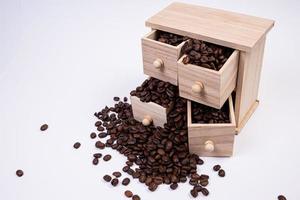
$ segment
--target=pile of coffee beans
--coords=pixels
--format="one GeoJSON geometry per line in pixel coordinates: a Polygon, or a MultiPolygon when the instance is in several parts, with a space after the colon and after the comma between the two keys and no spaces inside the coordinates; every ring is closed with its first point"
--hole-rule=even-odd
{"type": "Polygon", "coordinates": [[[233,50],[229,48],[220,46],[202,41],[200,40],[193,39],[189,39],[183,46],[181,52],[187,56],[181,61],[185,64],[192,64],[196,65],[217,71],[221,69],[224,64],[230,56],[232,54],[233,50]]]}
{"type": "Polygon", "coordinates": [[[131,91],[130,95],[132,96],[136,96],[143,102],[153,102],[164,107],[170,109],[168,110],[172,110],[173,106],[174,106],[176,101],[186,101],[184,100],[178,96],[178,87],[175,86],[167,82],[162,81],[151,77],[151,78],[144,81],[141,86],[138,86],[135,90],[131,91]]]}
{"type": "Polygon", "coordinates": [[[157,41],[168,44],[173,46],[177,46],[178,45],[184,41],[188,39],[189,38],[185,37],[171,33],[166,32],[162,31],[157,31],[157,41]]]}
{"type": "Polygon", "coordinates": [[[229,104],[227,100],[221,109],[217,109],[201,104],[194,102],[191,103],[192,121],[192,123],[203,123],[201,124],[208,123],[230,123],[229,112],[229,104]]]}

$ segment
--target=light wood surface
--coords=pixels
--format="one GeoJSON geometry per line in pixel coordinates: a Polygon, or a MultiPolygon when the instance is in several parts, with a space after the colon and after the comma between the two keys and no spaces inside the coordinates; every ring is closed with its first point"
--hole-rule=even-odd
{"type": "Polygon", "coordinates": [[[258,106],[259,105],[259,101],[257,100],[256,100],[248,111],[244,116],[241,122],[237,125],[236,130],[236,134],[239,134],[242,129],[246,124],[254,112],[258,106]]]}
{"type": "Polygon", "coordinates": [[[232,12],[211,8],[182,3],[175,2],[153,16],[146,21],[146,25],[152,28],[166,31],[193,38],[198,39],[244,51],[250,51],[262,37],[264,37],[269,30],[274,26],[274,21],[272,20],[247,15],[238,13],[232,12]]]}
{"type": "MultiPolygon", "coordinates": [[[[130,98],[134,117],[136,120],[142,122],[147,123],[153,121],[153,124],[157,126],[164,127],[163,125],[167,122],[167,115],[166,108],[163,107],[155,103],[151,102],[148,103],[140,101],[140,99],[139,98],[135,96],[131,96],[130,98]]],[[[144,125],[148,125],[150,124],[146,124],[144,125]]]]}
{"type": "Polygon", "coordinates": [[[155,40],[156,39],[157,31],[153,30],[148,34],[142,38],[142,44],[143,62],[144,72],[145,74],[170,83],[177,86],[177,60],[179,59],[181,51],[181,47],[183,46],[184,42],[176,46],[169,45],[155,40]]]}
{"type": "Polygon", "coordinates": [[[251,52],[240,52],[239,67],[237,84],[236,93],[236,97],[235,108],[237,124],[240,128],[242,122],[251,109],[253,105],[256,101],[258,97],[258,91],[259,87],[260,77],[262,66],[263,58],[265,43],[266,38],[264,36],[253,49],[251,52]]]}
{"type": "Polygon", "coordinates": [[[221,108],[232,92],[235,89],[237,76],[239,54],[239,50],[235,50],[224,65],[219,71],[208,69],[203,67],[190,64],[185,64],[181,63],[184,57],[183,55],[177,64],[178,66],[178,79],[180,96],[215,108],[221,108]],[[195,93],[195,86],[194,88],[196,82],[200,82],[202,85],[201,91],[195,93]]]}
{"type": "Polygon", "coordinates": [[[229,99],[229,107],[230,123],[216,124],[200,124],[192,123],[191,101],[188,101],[187,105],[188,123],[188,130],[189,148],[190,152],[195,153],[200,156],[231,156],[233,151],[233,145],[236,126],[232,97],[230,95],[229,99]],[[214,151],[209,151],[213,145],[214,151]],[[207,146],[208,141],[212,142],[207,146]]]}

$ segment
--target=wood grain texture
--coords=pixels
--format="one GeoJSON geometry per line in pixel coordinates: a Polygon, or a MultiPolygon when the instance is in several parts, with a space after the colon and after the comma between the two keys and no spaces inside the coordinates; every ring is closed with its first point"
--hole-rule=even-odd
{"type": "Polygon", "coordinates": [[[152,77],[165,81],[169,82],[174,85],[178,85],[177,76],[177,61],[180,57],[181,47],[183,46],[184,42],[183,42],[177,46],[174,46],[159,42],[155,40],[157,32],[155,29],[148,34],[142,38],[142,45],[143,61],[144,73],[152,77]],[[160,69],[154,67],[153,62],[157,59],[162,59],[164,66],[160,69]]]}
{"type": "Polygon", "coordinates": [[[184,56],[177,62],[178,68],[178,79],[180,96],[215,108],[221,108],[232,92],[236,86],[237,73],[238,67],[239,51],[235,50],[224,65],[219,71],[208,69],[203,67],[190,64],[185,65],[181,62],[184,56]],[[196,82],[200,82],[205,86],[200,93],[196,93],[192,91],[192,87],[196,82]]]}
{"type": "Polygon", "coordinates": [[[243,119],[238,125],[236,128],[236,134],[239,134],[242,129],[246,124],[254,112],[258,106],[259,105],[259,101],[257,100],[256,100],[248,111],[243,118],[243,119]]]}
{"type": "Polygon", "coordinates": [[[191,101],[188,101],[187,105],[188,123],[188,132],[189,146],[190,152],[195,153],[200,156],[231,156],[233,151],[233,145],[236,126],[232,97],[230,95],[229,99],[230,123],[216,124],[198,124],[192,123],[191,101]],[[209,140],[213,141],[215,148],[214,152],[209,152],[205,151],[205,142],[209,140]]]}
{"type": "Polygon", "coordinates": [[[242,122],[247,115],[247,114],[257,100],[260,78],[261,71],[264,51],[265,42],[266,38],[265,37],[260,40],[251,52],[240,52],[238,76],[236,91],[236,99],[235,108],[237,124],[239,127],[242,122]]]}
{"type": "Polygon", "coordinates": [[[228,47],[245,51],[250,51],[262,37],[264,37],[269,30],[274,26],[274,21],[272,20],[256,17],[238,13],[200,6],[176,2],[171,4],[161,11],[147,20],[145,25],[152,28],[174,33],[185,36],[206,41],[228,47]]]}
{"type": "Polygon", "coordinates": [[[142,122],[144,118],[148,115],[152,118],[153,122],[153,124],[157,126],[164,127],[164,125],[167,121],[167,113],[166,108],[163,107],[155,103],[151,102],[148,103],[140,101],[140,99],[139,98],[135,96],[130,96],[132,107],[134,118],[138,121],[142,122]]]}

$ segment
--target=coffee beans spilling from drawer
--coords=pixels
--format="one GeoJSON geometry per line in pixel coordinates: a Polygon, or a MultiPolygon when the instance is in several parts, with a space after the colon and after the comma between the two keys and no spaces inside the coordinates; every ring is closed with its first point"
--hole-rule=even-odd
{"type": "Polygon", "coordinates": [[[224,64],[230,56],[232,54],[233,50],[229,48],[220,46],[202,41],[194,39],[190,39],[183,45],[182,49],[182,53],[186,55],[182,62],[185,64],[192,64],[196,65],[217,71],[221,69],[224,64]]]}
{"type": "Polygon", "coordinates": [[[187,40],[187,37],[185,37],[178,35],[166,32],[160,31],[159,32],[158,30],[157,41],[168,44],[174,46],[176,46],[183,42],[183,41],[187,40]]]}
{"type": "Polygon", "coordinates": [[[153,102],[167,108],[172,106],[177,99],[179,99],[178,92],[178,87],[175,86],[167,82],[161,81],[157,79],[153,78],[148,79],[144,81],[142,85],[138,87],[129,94],[132,96],[137,96],[143,102],[153,102]]]}
{"type": "Polygon", "coordinates": [[[228,102],[225,103],[221,109],[217,109],[210,107],[194,102],[192,102],[192,123],[203,123],[201,124],[207,123],[211,124],[212,123],[230,123],[229,115],[228,102]]]}

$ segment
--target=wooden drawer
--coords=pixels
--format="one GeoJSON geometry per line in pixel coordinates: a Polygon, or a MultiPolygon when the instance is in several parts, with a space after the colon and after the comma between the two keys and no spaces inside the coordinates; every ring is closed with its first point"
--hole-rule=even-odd
{"type": "Polygon", "coordinates": [[[183,42],[177,46],[174,46],[157,41],[156,41],[158,30],[154,30],[142,38],[142,45],[143,61],[144,73],[150,76],[164,81],[169,82],[174,85],[178,85],[177,76],[178,78],[177,69],[177,62],[181,55],[181,48],[185,42],[183,42]]]}
{"type": "Polygon", "coordinates": [[[183,64],[182,61],[185,56],[186,55],[182,56],[178,62],[178,74],[179,88],[180,96],[194,101],[202,104],[216,108],[221,108],[232,92],[235,88],[236,84],[237,75],[239,56],[239,51],[235,50],[231,55],[223,66],[219,71],[208,69],[203,67],[190,64],[183,64]]]}
{"type": "Polygon", "coordinates": [[[189,148],[190,152],[196,154],[200,156],[217,156],[215,157],[231,156],[233,152],[233,148],[235,132],[236,125],[235,120],[234,110],[233,106],[232,97],[230,96],[228,100],[228,105],[226,104],[223,106],[229,106],[229,115],[230,123],[206,124],[192,123],[192,116],[191,101],[188,101],[187,107],[188,121],[188,128],[189,148]]]}
{"type": "Polygon", "coordinates": [[[145,125],[151,122],[156,126],[164,127],[164,125],[167,121],[167,109],[157,104],[152,102],[148,102],[148,103],[140,101],[140,99],[139,98],[135,96],[131,96],[130,98],[134,117],[136,120],[141,122],[145,125]]]}

